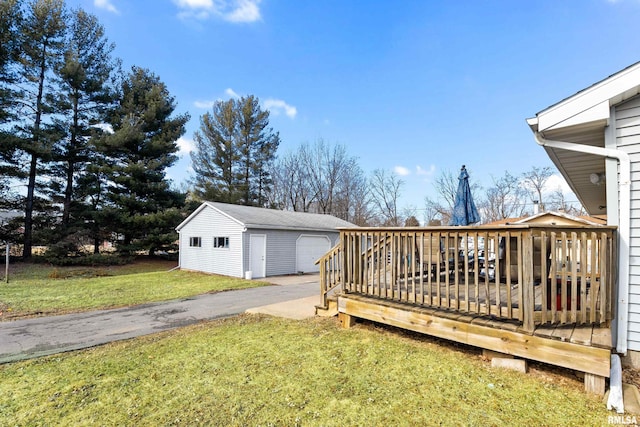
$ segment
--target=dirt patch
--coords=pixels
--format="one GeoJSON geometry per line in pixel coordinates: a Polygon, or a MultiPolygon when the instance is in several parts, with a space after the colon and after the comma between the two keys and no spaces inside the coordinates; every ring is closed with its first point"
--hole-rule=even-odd
{"type": "Polygon", "coordinates": [[[622,379],[623,383],[631,384],[634,385],[640,389],[640,371],[639,369],[629,368],[624,368],[622,374],[622,379]]]}

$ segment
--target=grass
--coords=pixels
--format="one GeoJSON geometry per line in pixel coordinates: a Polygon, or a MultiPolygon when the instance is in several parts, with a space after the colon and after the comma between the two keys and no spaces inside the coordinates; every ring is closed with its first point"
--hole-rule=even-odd
{"type": "Polygon", "coordinates": [[[83,351],[0,366],[0,425],[214,425],[237,426],[468,425],[472,426],[555,425],[606,425],[608,413],[600,400],[585,394],[580,381],[551,373],[523,374],[493,369],[471,349],[438,345],[429,339],[364,324],[343,331],[332,318],[295,321],[261,316],[243,315],[230,319],[206,323],[83,351]]]}
{"type": "Polygon", "coordinates": [[[158,260],[142,260],[129,265],[97,268],[79,267],[53,267],[41,264],[15,264],[11,266],[9,283],[0,282],[0,320],[6,320],[34,316],[59,314],[96,309],[110,308],[182,298],[209,292],[263,286],[267,283],[184,271],[169,271],[176,263],[158,260]]]}

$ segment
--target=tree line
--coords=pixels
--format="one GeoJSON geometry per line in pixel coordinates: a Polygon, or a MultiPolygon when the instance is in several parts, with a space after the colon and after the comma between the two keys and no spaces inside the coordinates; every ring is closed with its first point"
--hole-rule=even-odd
{"type": "MultiPolygon", "coordinates": [[[[393,171],[377,168],[367,175],[360,166],[357,158],[349,153],[344,145],[333,145],[319,139],[314,143],[303,143],[295,149],[282,155],[274,162],[270,173],[273,187],[268,200],[268,207],[298,211],[331,214],[360,226],[415,226],[433,224],[449,225],[453,210],[459,181],[457,172],[443,170],[432,182],[436,197],[425,197],[423,207],[400,205],[405,182],[393,171]]],[[[560,188],[547,192],[547,184],[554,171],[551,167],[535,167],[516,175],[506,170],[502,176],[493,176],[491,184],[484,189],[477,181],[471,180],[471,190],[481,216],[481,224],[512,218],[519,218],[533,213],[537,204],[538,210],[559,210],[576,215],[586,214],[582,208],[570,202],[560,188]]]]}
{"type": "MultiPolygon", "coordinates": [[[[584,215],[585,212],[581,206],[569,201],[560,187],[546,192],[548,182],[555,171],[549,166],[542,167],[534,166],[529,170],[516,175],[506,170],[502,176],[491,176],[491,185],[484,189],[478,182],[471,182],[471,191],[481,216],[481,223],[487,223],[507,219],[519,218],[533,214],[536,209],[541,212],[546,210],[561,211],[575,215],[584,215]]],[[[438,198],[425,197],[424,220],[427,223],[440,223],[444,225],[449,224],[453,210],[458,183],[458,176],[450,171],[443,171],[434,180],[433,184],[438,198]]]]}
{"type": "Polygon", "coordinates": [[[0,7],[0,208],[10,211],[22,210],[23,215],[3,227],[1,239],[23,244],[23,258],[31,258],[33,244],[47,244],[51,253],[74,254],[89,242],[97,254],[103,241],[113,240],[123,254],[143,249],[153,252],[173,245],[175,238],[173,230],[185,204],[185,195],[172,189],[165,170],[177,160],[177,139],[184,134],[188,115],[175,114],[175,100],[159,77],[145,68],[134,66],[127,72],[122,72],[120,60],[113,56],[114,47],[97,18],[81,9],[68,9],[63,0],[3,0],[0,7]]]}

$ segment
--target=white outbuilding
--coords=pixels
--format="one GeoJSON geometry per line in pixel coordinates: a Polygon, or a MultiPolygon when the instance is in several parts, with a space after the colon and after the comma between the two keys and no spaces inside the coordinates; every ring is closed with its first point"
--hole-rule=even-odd
{"type": "Polygon", "coordinates": [[[338,242],[339,234],[338,228],[355,226],[353,224],[330,215],[285,211],[213,202],[204,202],[176,228],[179,234],[179,268],[237,277],[249,277],[258,278],[268,276],[315,272],[320,271],[314,262],[327,252],[338,242]]]}

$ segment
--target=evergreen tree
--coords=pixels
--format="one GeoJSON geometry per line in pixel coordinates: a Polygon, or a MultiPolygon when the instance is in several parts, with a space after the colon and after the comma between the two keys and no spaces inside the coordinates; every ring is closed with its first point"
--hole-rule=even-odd
{"type": "Polygon", "coordinates": [[[106,196],[111,207],[113,230],[123,237],[117,242],[122,253],[146,248],[150,253],[173,242],[177,237],[174,230],[179,214],[178,210],[184,202],[184,196],[170,188],[170,183],[166,178],[166,169],[176,162],[178,149],[176,141],[184,133],[188,115],[172,116],[176,106],[174,99],[159,78],[147,70],[135,66],[122,84],[119,102],[109,118],[114,133],[101,138],[100,146],[105,156],[105,162],[100,171],[106,175],[109,188],[106,196]]]}
{"type": "Polygon", "coordinates": [[[254,205],[263,206],[267,199],[266,195],[270,187],[269,170],[280,142],[279,134],[268,127],[269,121],[269,111],[260,108],[258,99],[254,96],[242,97],[237,104],[238,128],[237,148],[239,153],[240,173],[239,181],[241,182],[240,190],[243,194],[242,203],[246,205],[254,205]]]}
{"type": "Polygon", "coordinates": [[[71,220],[72,202],[78,200],[74,199],[74,179],[84,175],[87,167],[94,155],[88,142],[90,137],[98,131],[94,126],[105,121],[107,109],[114,101],[113,77],[118,68],[119,63],[110,56],[115,46],[106,39],[104,29],[95,17],[78,8],[73,12],[67,37],[64,59],[58,72],[60,87],[60,102],[65,113],[63,126],[67,135],[56,145],[56,158],[57,162],[54,173],[56,179],[52,181],[54,201],[62,203],[62,229],[68,234],[71,220]],[[61,200],[55,200],[56,194],[62,194],[61,200]]]}
{"type": "Polygon", "coordinates": [[[194,135],[196,149],[191,153],[192,163],[195,174],[194,186],[197,196],[203,199],[236,204],[241,198],[236,170],[239,157],[235,147],[238,123],[236,111],[236,102],[233,98],[228,101],[217,101],[214,105],[211,113],[205,113],[200,119],[200,128],[194,135]]]}
{"type": "Polygon", "coordinates": [[[196,193],[201,199],[237,204],[264,206],[268,200],[267,195],[271,188],[270,170],[280,141],[278,133],[269,128],[269,112],[261,109],[257,97],[249,96],[239,100],[219,101],[214,104],[213,111],[202,116],[200,128],[195,134],[196,149],[192,154],[192,164],[195,174],[194,183],[196,193]]]}
{"type": "Polygon", "coordinates": [[[12,131],[16,138],[16,148],[21,161],[24,156],[28,165],[24,171],[15,171],[17,178],[27,177],[27,189],[24,205],[25,213],[23,258],[31,257],[33,238],[33,218],[34,208],[37,197],[37,176],[43,172],[39,169],[50,160],[53,143],[60,137],[61,130],[55,126],[51,119],[58,112],[53,101],[55,89],[50,86],[53,71],[62,57],[62,53],[65,29],[65,9],[63,0],[32,0],[27,6],[25,15],[18,28],[20,33],[19,41],[20,59],[16,65],[16,74],[17,82],[15,86],[21,88],[15,92],[16,100],[14,107],[14,125],[12,131]]]}
{"type": "MultiPolygon", "coordinates": [[[[19,26],[22,15],[19,1],[15,0],[0,1],[0,126],[9,121],[15,112],[15,89],[13,85],[15,81],[15,71],[18,58],[19,26]]],[[[15,197],[10,190],[8,177],[17,175],[17,165],[14,154],[16,141],[11,133],[0,127],[0,209],[8,209],[15,208],[14,202],[15,197]]]]}
{"type": "Polygon", "coordinates": [[[0,2],[0,124],[7,122],[10,118],[10,115],[13,111],[12,105],[15,99],[12,85],[15,81],[15,65],[18,59],[19,26],[22,15],[21,10],[21,3],[17,0],[5,0],[0,2]]]}

